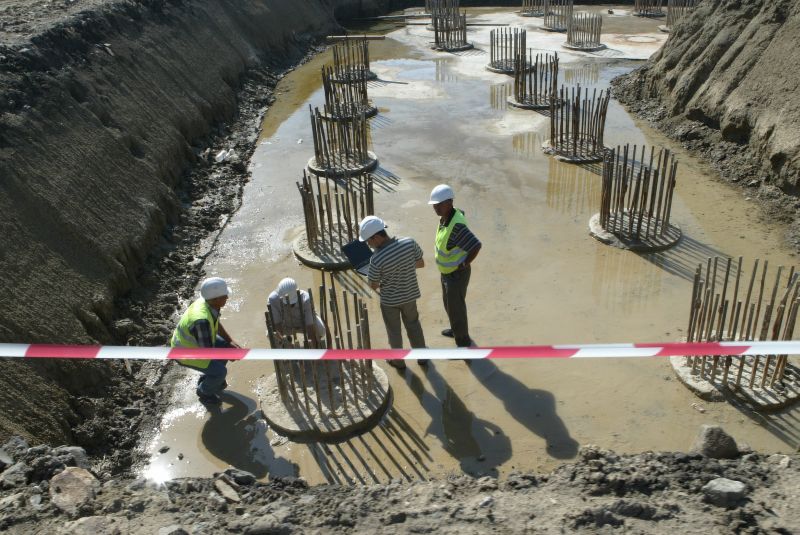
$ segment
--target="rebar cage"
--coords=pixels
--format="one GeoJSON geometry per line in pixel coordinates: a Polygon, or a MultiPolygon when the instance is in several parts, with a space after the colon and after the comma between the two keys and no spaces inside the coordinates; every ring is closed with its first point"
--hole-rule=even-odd
{"type": "Polygon", "coordinates": [[[602,161],[605,149],[603,140],[606,117],[611,92],[594,89],[590,99],[588,90],[584,91],[580,85],[574,87],[562,86],[556,98],[550,99],[550,146],[549,151],[567,160],[582,161],[602,161]]]}

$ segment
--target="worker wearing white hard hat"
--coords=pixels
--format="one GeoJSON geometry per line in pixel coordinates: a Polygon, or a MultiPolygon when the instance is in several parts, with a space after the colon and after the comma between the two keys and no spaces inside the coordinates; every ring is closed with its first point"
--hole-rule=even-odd
{"type": "MultiPolygon", "coordinates": [[[[370,258],[367,280],[371,287],[380,292],[380,305],[390,347],[394,349],[401,349],[403,345],[401,322],[405,327],[407,337],[412,348],[426,348],[423,331],[419,318],[416,301],[421,295],[415,270],[424,267],[423,253],[416,241],[409,237],[400,238],[390,237],[385,230],[388,226],[377,216],[366,216],[359,225],[359,239],[367,243],[375,252],[370,258]]],[[[389,360],[389,364],[399,369],[407,367],[402,359],[389,360]]],[[[418,364],[427,365],[427,360],[420,360],[418,364]]]]}
{"type": "Polygon", "coordinates": [[[449,185],[441,184],[433,188],[430,195],[429,203],[439,218],[435,242],[435,256],[437,267],[440,272],[444,306],[449,320],[450,328],[442,330],[442,335],[454,338],[458,347],[467,347],[473,344],[469,332],[466,302],[467,289],[471,274],[471,265],[481,249],[481,243],[469,228],[463,211],[454,207],[454,191],[449,185]]]}
{"type": "Polygon", "coordinates": [[[314,312],[311,297],[307,291],[298,290],[298,285],[294,279],[288,277],[281,280],[275,290],[270,293],[267,300],[267,304],[275,334],[279,337],[294,336],[302,332],[313,348],[322,347],[321,341],[326,337],[326,328],[320,316],[314,312]]]}
{"type": "MultiPolygon", "coordinates": [[[[220,322],[220,314],[230,295],[230,290],[225,280],[218,277],[211,277],[202,282],[200,288],[200,297],[189,306],[180,319],[171,339],[170,347],[191,349],[202,348],[239,348],[220,322]]],[[[202,403],[213,405],[221,404],[219,394],[228,386],[225,380],[227,375],[226,360],[196,359],[181,359],[177,361],[183,365],[200,371],[204,374],[199,379],[196,392],[202,403]]]]}

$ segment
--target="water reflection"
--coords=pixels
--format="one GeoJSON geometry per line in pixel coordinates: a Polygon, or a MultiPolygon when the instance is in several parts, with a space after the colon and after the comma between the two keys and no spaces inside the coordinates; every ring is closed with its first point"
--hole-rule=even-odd
{"type": "Polygon", "coordinates": [[[459,78],[454,72],[450,70],[450,62],[449,58],[437,58],[433,60],[435,65],[435,80],[438,82],[458,82],[459,78]]]}
{"type": "Polygon", "coordinates": [[[546,138],[538,131],[515,134],[512,137],[512,149],[515,154],[533,158],[542,157],[542,145],[546,138]]]}
{"type": "Polygon", "coordinates": [[[599,211],[602,185],[600,176],[585,168],[571,164],[561,162],[554,158],[549,158],[549,177],[547,187],[547,203],[548,207],[562,213],[568,214],[573,216],[584,215],[588,217],[599,211]]]}
{"type": "Polygon", "coordinates": [[[548,391],[528,387],[513,376],[505,372],[489,360],[473,360],[469,368],[478,381],[503,404],[508,414],[530,431],[546,441],[546,452],[551,457],[559,459],[570,459],[575,457],[578,451],[578,442],[572,438],[566,426],[557,413],[554,395],[548,391]]]}
{"type": "Polygon", "coordinates": [[[426,375],[430,382],[434,392],[427,391],[420,378],[412,372],[408,374],[407,381],[410,389],[432,419],[425,435],[431,434],[439,440],[444,450],[457,460],[463,472],[470,475],[498,475],[497,467],[510,459],[512,450],[510,440],[497,425],[477,417],[467,407],[463,401],[439,373],[433,361],[427,366],[426,375]]]}
{"type": "Polygon", "coordinates": [[[595,84],[600,80],[600,63],[595,62],[593,63],[572,65],[565,68],[563,74],[564,83],[575,85],[579,84],[585,86],[595,84]]]}
{"type": "Polygon", "coordinates": [[[501,110],[505,110],[509,107],[507,99],[513,94],[513,85],[508,83],[501,84],[489,85],[490,93],[490,104],[492,109],[501,110]]]}
{"type": "Polygon", "coordinates": [[[255,401],[241,394],[225,392],[220,396],[224,404],[209,411],[210,415],[202,430],[201,439],[204,446],[210,454],[236,468],[250,472],[258,478],[263,478],[268,474],[275,476],[296,476],[298,472],[295,464],[281,457],[276,457],[266,435],[267,424],[255,401]]]}
{"type": "Polygon", "coordinates": [[[664,275],[657,269],[653,269],[642,255],[608,246],[600,246],[597,251],[594,268],[592,272],[592,292],[596,303],[602,304],[603,308],[610,311],[626,314],[641,311],[652,312],[650,304],[659,298],[663,289],[664,275]]]}

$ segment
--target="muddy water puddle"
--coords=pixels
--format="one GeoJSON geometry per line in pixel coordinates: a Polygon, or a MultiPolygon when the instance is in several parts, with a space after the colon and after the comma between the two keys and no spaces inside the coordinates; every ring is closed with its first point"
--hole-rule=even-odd
{"type": "MultiPolygon", "coordinates": [[[[546,116],[507,107],[505,98],[511,91],[511,79],[483,70],[488,60],[488,26],[469,31],[477,50],[459,55],[434,53],[425,46],[430,37],[422,25],[391,31],[386,41],[371,44],[376,81],[368,89],[381,114],[371,121],[371,147],[380,159],[375,200],[377,214],[386,220],[390,234],[414,237],[423,246],[429,266],[419,272],[422,299],[418,303],[427,343],[433,348],[450,347],[453,341],[438,334],[445,325],[438,276],[432,258],[436,218],[426,201],[432,186],[449,182],[483,248],[473,268],[468,298],[471,334],[479,345],[508,345],[675,341],[685,334],[692,276],[698,263],[715,254],[769,259],[771,264],[791,265],[794,259],[782,245],[780,229],[763,224],[741,191],[729,188],[676,146],[638,122],[612,100],[606,130],[606,144],[665,144],[678,153],[680,164],[672,218],[685,233],[678,247],[656,255],[638,255],[605,246],[589,236],[587,223],[600,204],[600,177],[591,169],[559,163],[539,149],[550,129],[546,116]]],[[[174,403],[154,441],[147,446],[154,456],[145,474],[156,479],[207,475],[233,465],[261,476],[298,474],[310,482],[364,483],[432,477],[453,473],[501,475],[520,469],[548,469],[574,457],[580,444],[592,443],[623,452],[687,449],[700,424],[721,424],[738,439],[761,451],[792,451],[800,440],[796,410],[763,417],[725,403],[704,403],[694,396],[675,379],[666,359],[607,359],[587,361],[434,362],[425,370],[412,362],[404,373],[388,368],[393,395],[392,409],[377,428],[339,444],[296,444],[269,431],[259,411],[258,379],[273,372],[270,363],[230,363],[229,389],[220,412],[208,413],[195,401],[191,374],[176,390],[174,403]]],[[[278,101],[268,113],[241,209],[231,218],[206,266],[208,274],[226,277],[234,290],[222,320],[238,342],[249,347],[267,347],[263,316],[267,296],[282,277],[293,276],[304,289],[319,285],[318,273],[301,266],[292,255],[291,242],[304,228],[296,183],[313,151],[307,105],[322,106],[319,70],[326,60],[323,56],[294,71],[280,83],[278,101]]],[[[610,79],[634,68],[664,41],[655,21],[641,20],[618,8],[608,26],[610,43],[627,43],[598,55],[561,53],[561,79],[592,89],[606,89],[610,79]]],[[[535,24],[500,10],[470,10],[478,19],[527,25],[529,46],[551,50],[564,38],[536,30],[535,24]]],[[[375,293],[369,296],[373,348],[388,347],[375,293]]],[[[342,284],[368,293],[363,279],[345,273],[342,284]]]]}

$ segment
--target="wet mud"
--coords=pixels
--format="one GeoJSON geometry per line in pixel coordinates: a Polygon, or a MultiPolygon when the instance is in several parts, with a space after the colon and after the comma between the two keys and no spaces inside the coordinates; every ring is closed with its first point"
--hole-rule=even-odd
{"type": "MultiPolygon", "coordinates": [[[[721,188],[713,172],[683,149],[631,116],[615,101],[610,105],[605,144],[658,144],[676,150],[680,163],[673,217],[685,234],[678,247],[657,254],[639,255],[602,245],[588,235],[588,219],[598,211],[600,190],[597,168],[560,163],[544,155],[540,148],[549,128],[546,116],[506,106],[511,79],[486,71],[488,28],[469,32],[478,49],[462,54],[440,55],[428,50],[424,26],[390,32],[386,41],[371,45],[378,80],[368,88],[381,113],[371,121],[371,146],[382,162],[377,174],[376,212],[388,222],[390,234],[417,238],[430,261],[436,219],[426,200],[431,187],[443,181],[455,186],[457,202],[484,246],[474,268],[468,297],[471,333],[479,345],[504,345],[674,341],[684,335],[694,269],[712,255],[770,258],[770,262],[790,266],[794,259],[770,225],[757,220],[755,207],[734,190],[721,188]]],[[[257,379],[272,373],[270,364],[240,363],[230,364],[231,391],[247,398],[251,410],[239,420],[251,435],[238,435],[238,459],[217,457],[197,435],[213,417],[203,414],[191,395],[191,377],[185,378],[174,413],[148,443],[152,459],[146,475],[159,479],[206,474],[239,463],[263,462],[258,473],[282,473],[287,469],[311,483],[378,483],[398,478],[410,480],[460,473],[503,477],[515,470],[547,470],[575,457],[580,444],[592,443],[624,452],[685,449],[699,424],[717,422],[759,451],[791,451],[797,441],[796,410],[761,417],[742,407],[699,403],[673,376],[667,360],[608,360],[588,362],[517,361],[433,363],[427,370],[412,364],[402,375],[389,368],[394,406],[385,420],[371,432],[334,445],[289,443],[266,428],[258,407],[257,379]],[[164,443],[184,455],[182,459],[156,453],[164,443]]],[[[222,232],[205,265],[207,274],[228,277],[234,291],[222,320],[239,342],[251,347],[267,346],[263,316],[267,296],[281,278],[292,275],[303,288],[318,288],[318,274],[298,264],[290,246],[304,226],[296,184],[311,152],[308,105],[322,105],[318,72],[325,58],[318,58],[281,81],[250,165],[253,178],[244,188],[242,206],[222,232]]],[[[627,16],[608,24],[620,43],[597,55],[562,52],[562,80],[590,88],[607,88],[611,79],[632,70],[664,41],[656,22],[627,16]]],[[[445,325],[437,273],[432,266],[418,273],[423,296],[418,304],[429,347],[449,347],[452,341],[437,334],[445,325]]],[[[369,301],[374,347],[387,347],[375,294],[369,301]]],[[[553,36],[529,28],[530,46],[551,49],[553,36]]],[[[341,285],[369,295],[365,282],[355,274],[343,274],[341,285]]],[[[517,23],[516,15],[483,9],[473,16],[517,23]]]]}

